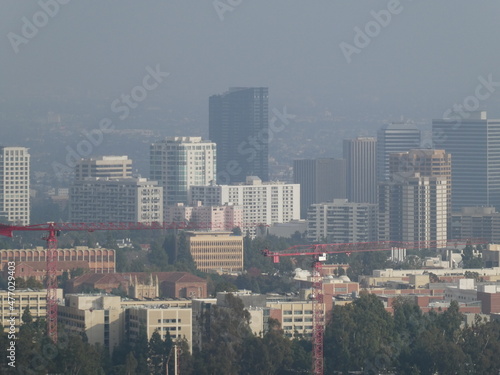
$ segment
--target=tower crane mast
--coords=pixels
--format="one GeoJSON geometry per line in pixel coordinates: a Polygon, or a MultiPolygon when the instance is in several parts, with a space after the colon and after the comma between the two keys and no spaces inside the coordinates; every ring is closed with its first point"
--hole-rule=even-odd
{"type": "Polygon", "coordinates": [[[163,222],[139,223],[131,222],[115,223],[111,222],[101,223],[63,223],[47,222],[49,223],[23,226],[0,224],[0,235],[13,237],[13,231],[39,231],[46,232],[46,236],[42,237],[46,242],[47,253],[46,254],[46,260],[47,264],[46,269],[47,307],[47,333],[54,343],[57,343],[57,313],[58,309],[57,292],[57,281],[58,243],[57,238],[62,231],[82,231],[93,232],[99,230],[151,230],[155,229],[159,230],[174,229],[196,229],[196,227],[185,222],[177,222],[167,223],[163,222]]]}
{"type": "MultiPolygon", "coordinates": [[[[370,252],[389,251],[393,249],[411,249],[434,248],[438,247],[436,241],[398,242],[400,241],[380,241],[376,242],[348,243],[314,244],[293,246],[284,250],[278,251],[271,251],[267,249],[262,249],[262,255],[273,258],[273,263],[280,263],[280,257],[312,256],[312,288],[313,318],[312,347],[313,363],[312,375],[324,375],[324,366],[323,343],[325,323],[324,301],[322,277],[321,273],[323,261],[326,261],[328,254],[345,254],[349,255],[353,253],[370,252]]],[[[487,243],[481,239],[469,239],[467,240],[449,240],[446,245],[455,246],[469,244],[482,244],[487,243]]]]}

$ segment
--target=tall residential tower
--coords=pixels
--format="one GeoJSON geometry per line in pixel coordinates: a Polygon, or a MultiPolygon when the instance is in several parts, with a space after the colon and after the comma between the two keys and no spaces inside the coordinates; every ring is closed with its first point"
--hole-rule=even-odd
{"type": "Polygon", "coordinates": [[[24,225],[28,225],[30,221],[30,155],[27,148],[21,147],[6,147],[0,146],[0,217],[1,221],[24,225]]]}
{"type": "Polygon", "coordinates": [[[152,144],[150,148],[150,178],[158,182],[163,188],[164,200],[163,198],[164,205],[171,205],[179,203],[188,204],[188,194],[190,186],[197,185],[208,185],[215,180],[216,162],[216,144],[210,141],[204,140],[200,137],[169,137],[161,141],[152,144]]]}

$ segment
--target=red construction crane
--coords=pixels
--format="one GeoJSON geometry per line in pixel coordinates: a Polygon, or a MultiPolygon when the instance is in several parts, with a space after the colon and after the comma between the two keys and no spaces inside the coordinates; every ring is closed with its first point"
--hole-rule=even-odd
{"type": "Polygon", "coordinates": [[[437,245],[436,241],[403,242],[387,241],[356,243],[311,244],[294,246],[281,251],[271,251],[267,249],[262,250],[262,254],[267,257],[272,257],[274,263],[279,263],[281,257],[308,256],[312,256],[312,280],[313,322],[312,342],[313,348],[313,375],[323,375],[324,371],[323,348],[323,341],[325,322],[325,314],[323,310],[323,287],[321,271],[322,267],[322,262],[326,261],[327,254],[339,254],[344,253],[349,255],[353,253],[363,252],[384,251],[389,251],[393,249],[418,249],[444,247],[443,245],[453,247],[460,245],[473,244],[483,244],[488,242],[480,239],[470,239],[466,240],[449,240],[447,244],[441,244],[437,245]]]}
{"type": "Polygon", "coordinates": [[[147,230],[158,229],[162,230],[169,229],[198,229],[196,225],[185,223],[187,222],[162,223],[158,222],[146,223],[136,223],[132,222],[118,223],[62,223],[48,222],[50,223],[22,226],[0,224],[0,235],[12,237],[14,231],[44,231],[48,233],[43,238],[47,243],[47,261],[46,276],[47,298],[47,334],[56,344],[57,340],[57,278],[56,274],[57,270],[57,238],[61,231],[84,231],[91,232],[99,230],[147,230]]]}

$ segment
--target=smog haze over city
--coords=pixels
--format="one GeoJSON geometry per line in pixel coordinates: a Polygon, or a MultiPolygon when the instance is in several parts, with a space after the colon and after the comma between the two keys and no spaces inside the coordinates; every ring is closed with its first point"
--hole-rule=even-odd
{"type": "Polygon", "coordinates": [[[500,124],[500,2],[460,0],[314,0],[106,0],[0,0],[0,373],[5,374],[241,374],[476,374],[497,375],[500,370],[500,124]]]}
{"type": "MultiPolygon", "coordinates": [[[[37,3],[4,0],[0,12],[2,84],[0,90],[1,126],[4,142],[25,142],[28,137],[32,153],[43,153],[50,149],[54,159],[64,157],[63,143],[74,143],[81,130],[97,128],[100,118],[114,116],[116,129],[150,129],[165,135],[180,135],[185,130],[206,137],[208,125],[208,97],[236,86],[269,86],[270,108],[286,108],[296,116],[297,133],[307,129],[311,148],[296,148],[293,134],[281,134],[272,141],[281,152],[289,151],[291,157],[337,156],[341,153],[339,139],[360,135],[373,135],[380,124],[397,120],[410,120],[420,124],[428,124],[432,118],[441,118],[445,111],[474,93],[479,77],[500,81],[499,50],[495,47],[500,26],[497,21],[500,4],[495,2],[441,1],[315,1],[241,1],[225,2],[149,1],[145,3],[130,0],[108,1],[64,1],[54,15],[32,20],[41,9],[37,3]],[[141,102],[134,105],[126,119],[117,119],[123,112],[111,112],[112,103],[141,83],[148,66],[171,74],[141,102]],[[31,127],[46,121],[49,112],[59,114],[64,131],[39,127],[35,133],[31,127]],[[22,133],[28,126],[30,133],[22,133]],[[279,144],[287,140],[291,145],[279,144]]],[[[494,118],[500,94],[496,91],[486,100],[480,102],[481,109],[489,109],[494,118]]],[[[109,136],[100,147],[119,153],[109,136]]],[[[147,173],[146,165],[134,155],[143,174],[147,173]]]]}

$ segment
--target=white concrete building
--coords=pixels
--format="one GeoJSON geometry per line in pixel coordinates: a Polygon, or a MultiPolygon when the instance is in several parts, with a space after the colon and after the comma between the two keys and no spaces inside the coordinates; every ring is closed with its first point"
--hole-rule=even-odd
{"type": "Polygon", "coordinates": [[[125,156],[99,156],[99,157],[83,159],[77,162],[75,169],[75,180],[81,180],[89,177],[110,178],[132,178],[132,160],[125,156]]]}
{"type": "Polygon", "coordinates": [[[195,205],[189,206],[179,203],[165,207],[165,222],[179,222],[183,221],[188,222],[197,230],[207,230],[218,231],[231,230],[236,227],[242,228],[243,224],[243,207],[238,205],[204,206],[200,202],[196,202],[195,205]]]}
{"type": "Polygon", "coordinates": [[[27,226],[30,222],[30,155],[27,148],[21,147],[6,147],[0,146],[0,221],[14,223],[27,226]]]}
{"type": "Polygon", "coordinates": [[[70,189],[69,210],[70,222],[163,222],[163,190],[156,181],[150,181],[145,178],[125,178],[111,179],[94,177],[74,182],[70,189]]]}
{"type": "Polygon", "coordinates": [[[377,217],[378,213],[376,204],[364,203],[356,203],[348,202],[347,199],[334,199],[333,202],[321,203],[311,205],[308,211],[307,221],[308,221],[307,237],[309,241],[319,242],[325,239],[331,243],[339,243],[370,242],[378,240],[378,232],[377,217]]]}
{"type": "Polygon", "coordinates": [[[190,202],[201,201],[204,206],[215,206],[227,204],[238,205],[243,206],[243,231],[249,231],[251,235],[255,234],[256,228],[260,225],[271,225],[275,223],[284,223],[300,219],[300,184],[286,184],[282,182],[262,182],[258,177],[252,176],[248,176],[245,184],[226,185],[192,186],[190,190],[190,202]]]}
{"type": "Polygon", "coordinates": [[[163,188],[165,206],[180,203],[188,204],[188,191],[191,186],[209,185],[211,181],[215,181],[216,167],[216,143],[206,140],[204,140],[200,137],[168,137],[163,140],[152,144],[150,147],[150,176],[152,180],[158,181],[163,188]]]}

